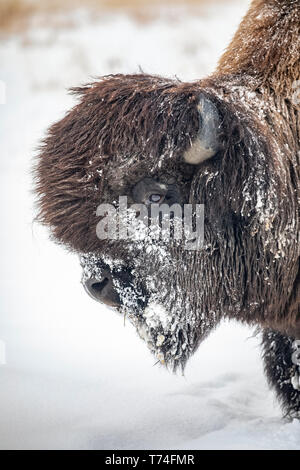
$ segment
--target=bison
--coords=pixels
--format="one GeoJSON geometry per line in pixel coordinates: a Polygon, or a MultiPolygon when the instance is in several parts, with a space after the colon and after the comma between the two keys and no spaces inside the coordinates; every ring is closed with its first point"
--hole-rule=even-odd
{"type": "MultiPolygon", "coordinates": [[[[230,318],[258,327],[262,332],[265,369],[269,382],[276,390],[285,414],[300,417],[299,341],[300,335],[299,297],[300,293],[299,249],[299,159],[300,117],[297,94],[300,74],[300,2],[296,0],[254,0],[227,50],[221,58],[215,72],[206,78],[189,83],[143,74],[106,76],[93,83],[72,90],[79,98],[78,104],[49,129],[38,156],[35,171],[40,221],[50,227],[55,240],[81,255],[84,288],[94,298],[127,315],[158,360],[173,370],[184,367],[188,359],[221,319],[230,318]],[[126,196],[128,203],[146,206],[146,220],[152,207],[169,206],[204,205],[204,235],[202,247],[187,250],[184,239],[153,237],[149,233],[144,237],[98,237],[97,230],[105,215],[96,208],[104,204],[119,208],[119,196],[126,196]]],[[[171,231],[177,217],[170,217],[171,231]]]]}

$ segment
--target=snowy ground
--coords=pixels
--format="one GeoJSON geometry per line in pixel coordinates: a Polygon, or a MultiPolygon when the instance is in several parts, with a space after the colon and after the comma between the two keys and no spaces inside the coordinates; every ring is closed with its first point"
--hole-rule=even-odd
{"type": "Polygon", "coordinates": [[[283,421],[273,394],[267,387],[260,358],[259,338],[252,337],[252,331],[233,323],[223,324],[202,346],[188,365],[185,376],[173,376],[158,366],[153,367],[154,360],[131,326],[111,311],[91,300],[84,292],[80,284],[79,260],[48,241],[46,231],[33,223],[30,166],[35,147],[49,123],[61,117],[74,99],[66,94],[66,87],[76,85],[103,74],[118,72],[136,72],[140,66],[145,71],[188,79],[198,78],[210,72],[248,6],[247,0],[207,6],[199,15],[190,14],[181,9],[148,23],[137,23],[120,13],[91,20],[83,11],[72,18],[73,27],[57,30],[39,28],[0,42],[0,77],[7,85],[7,103],[0,105],[0,128],[1,256],[0,339],[6,344],[6,365],[0,365],[0,449],[39,448],[74,449],[155,449],[300,449],[300,423],[283,421]]]}

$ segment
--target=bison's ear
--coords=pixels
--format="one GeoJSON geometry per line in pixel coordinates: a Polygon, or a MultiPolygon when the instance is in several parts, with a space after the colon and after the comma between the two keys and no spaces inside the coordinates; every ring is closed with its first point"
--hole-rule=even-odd
{"type": "Polygon", "coordinates": [[[197,106],[199,113],[199,133],[189,149],[184,154],[184,162],[194,165],[197,165],[208,159],[212,158],[216,154],[220,147],[220,140],[219,138],[221,123],[220,117],[216,106],[208,97],[201,95],[197,106]]]}

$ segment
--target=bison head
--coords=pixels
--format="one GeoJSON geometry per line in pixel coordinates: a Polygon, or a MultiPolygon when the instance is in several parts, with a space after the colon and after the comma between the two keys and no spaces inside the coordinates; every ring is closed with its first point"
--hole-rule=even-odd
{"type": "Polygon", "coordinates": [[[89,294],[128,316],[159,361],[175,369],[183,366],[199,344],[224,316],[266,326],[278,324],[284,330],[287,309],[295,310],[297,301],[293,301],[293,282],[297,274],[297,243],[294,224],[296,208],[293,204],[293,187],[282,183],[287,177],[286,167],[280,163],[280,152],[273,132],[257,119],[256,111],[248,108],[246,101],[226,92],[226,86],[212,79],[200,82],[188,83],[141,74],[107,76],[92,84],[73,90],[81,100],[62,120],[51,127],[42,147],[36,168],[37,184],[41,220],[50,227],[55,239],[80,254],[83,271],[83,284],[89,294]],[[171,218],[170,239],[158,238],[146,230],[143,237],[139,235],[148,224],[132,219],[132,236],[97,237],[97,228],[105,215],[97,209],[107,203],[118,211],[120,196],[126,196],[128,205],[141,203],[146,209],[144,216],[147,220],[152,206],[176,204],[180,207],[204,205],[203,243],[195,249],[187,249],[187,239],[174,237],[174,225],[178,217],[171,218]]]}

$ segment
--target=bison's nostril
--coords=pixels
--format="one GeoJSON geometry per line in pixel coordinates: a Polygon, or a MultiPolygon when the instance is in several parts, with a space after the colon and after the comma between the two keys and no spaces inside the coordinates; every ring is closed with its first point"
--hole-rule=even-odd
{"type": "Polygon", "coordinates": [[[116,306],[120,305],[120,299],[118,294],[114,286],[113,281],[111,274],[108,270],[104,270],[102,279],[90,278],[83,282],[86,291],[93,299],[101,302],[111,306],[116,306]]]}
{"type": "Polygon", "coordinates": [[[109,280],[108,278],[104,278],[102,281],[96,282],[91,283],[91,287],[90,285],[91,290],[95,291],[95,293],[99,293],[100,294],[104,288],[109,282],[109,280]]]}

